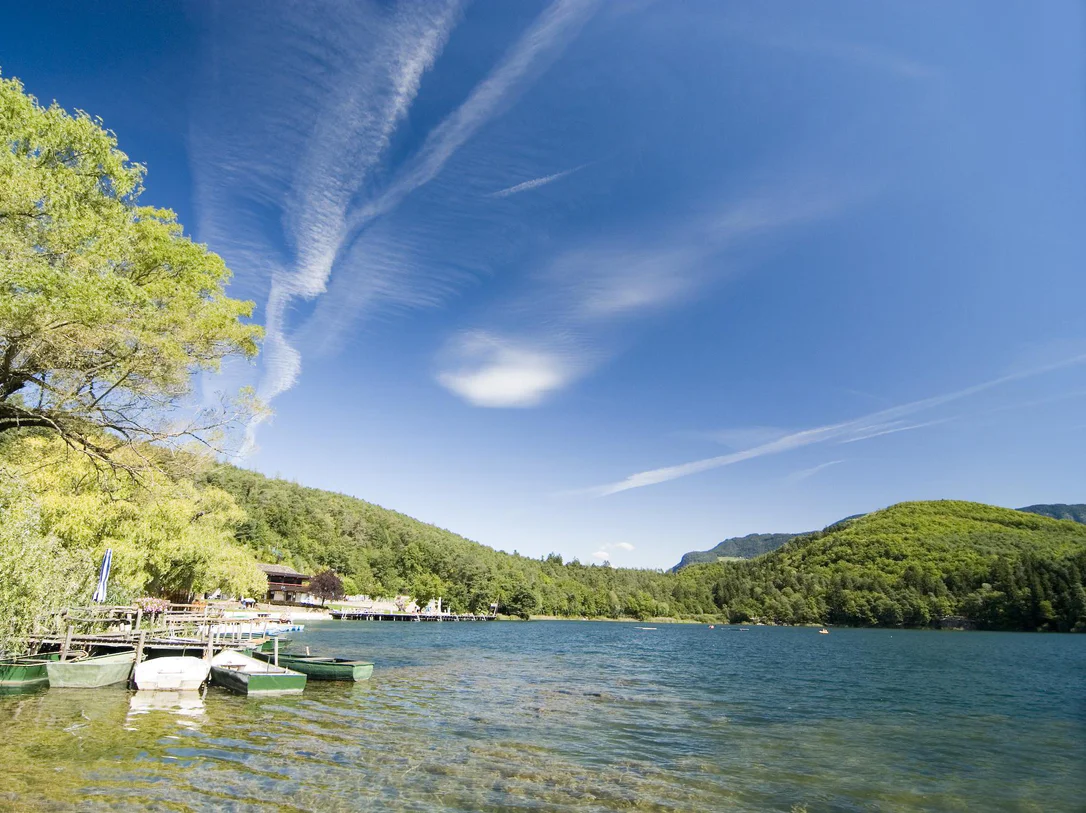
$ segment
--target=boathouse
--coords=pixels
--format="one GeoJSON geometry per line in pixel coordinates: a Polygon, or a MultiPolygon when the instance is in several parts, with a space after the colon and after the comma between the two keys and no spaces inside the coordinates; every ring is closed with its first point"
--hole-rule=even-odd
{"type": "Polygon", "coordinates": [[[270,602],[297,603],[308,595],[308,584],[310,577],[300,573],[289,567],[278,564],[259,564],[260,569],[264,572],[268,580],[268,588],[266,600],[270,602]]]}

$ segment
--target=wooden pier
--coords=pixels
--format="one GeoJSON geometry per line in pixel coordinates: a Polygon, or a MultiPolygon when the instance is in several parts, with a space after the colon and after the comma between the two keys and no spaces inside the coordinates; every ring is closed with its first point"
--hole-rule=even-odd
{"type": "Polygon", "coordinates": [[[374,610],[358,609],[331,610],[330,613],[333,620],[370,621],[429,622],[489,621],[496,620],[497,616],[493,614],[453,613],[405,613],[372,611],[374,610]]]}
{"type": "Polygon", "coordinates": [[[113,606],[69,609],[45,626],[52,626],[53,631],[39,632],[30,638],[32,652],[58,652],[62,661],[80,652],[98,652],[116,649],[136,649],[138,663],[146,650],[175,655],[194,654],[209,659],[219,651],[257,646],[269,639],[268,626],[278,627],[274,619],[227,618],[219,607],[172,604],[163,611],[145,614],[139,607],[113,606]]]}

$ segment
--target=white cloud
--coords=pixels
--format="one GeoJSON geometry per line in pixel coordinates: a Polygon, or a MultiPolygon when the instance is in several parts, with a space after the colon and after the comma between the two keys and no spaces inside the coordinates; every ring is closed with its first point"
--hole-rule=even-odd
{"type": "Polygon", "coordinates": [[[634,546],[632,544],[625,542],[614,543],[613,548],[629,552],[634,550],[634,546]]]}
{"type": "MultiPolygon", "coordinates": [[[[1079,355],[1029,370],[1023,370],[953,392],[935,396],[882,410],[853,420],[813,428],[789,434],[769,442],[743,451],[645,471],[631,475],[620,481],[581,491],[596,496],[606,496],[629,490],[657,484],[735,464],[747,460],[780,453],[831,440],[845,441],[866,439],[887,433],[884,428],[905,416],[954,402],[1007,383],[1086,363],[1086,355],[1079,355]]],[[[917,424],[903,428],[912,429],[931,424],[917,424]]]]}
{"type": "MultiPolygon", "coordinates": [[[[517,359],[496,354],[494,363],[470,366],[467,371],[442,372],[439,382],[479,406],[532,406],[542,402],[543,396],[577,381],[608,354],[599,345],[608,326],[618,320],[675,304],[730,271],[729,264],[708,262],[742,239],[774,233],[779,229],[833,215],[854,195],[836,187],[828,192],[824,185],[762,192],[728,204],[656,241],[610,239],[606,242],[564,251],[545,265],[537,277],[537,285],[517,302],[503,308],[503,318],[513,311],[524,315],[525,331],[547,332],[549,344],[562,343],[565,353],[543,360],[538,353],[519,353],[517,359]]],[[[513,348],[520,343],[530,347],[538,343],[508,335],[502,341],[513,348]]],[[[489,331],[477,330],[466,335],[491,336],[489,331]]]]}
{"type": "Polygon", "coordinates": [[[597,560],[604,561],[609,558],[609,554],[605,551],[601,550],[595,552],[590,555],[597,560]]]}
{"type": "Polygon", "coordinates": [[[490,197],[506,197],[541,187],[566,177],[584,168],[585,164],[570,169],[520,183],[503,189],[490,194],[490,197]]]}
{"type": "Polygon", "coordinates": [[[484,407],[528,407],[538,405],[549,395],[565,386],[578,375],[578,364],[559,351],[527,344],[489,333],[476,331],[458,336],[448,351],[449,361],[446,369],[438,374],[437,379],[443,386],[473,405],[484,407]]]}

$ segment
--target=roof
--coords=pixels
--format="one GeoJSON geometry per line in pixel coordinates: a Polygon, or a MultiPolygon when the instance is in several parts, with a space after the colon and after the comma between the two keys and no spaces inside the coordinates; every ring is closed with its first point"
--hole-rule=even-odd
{"type": "Polygon", "coordinates": [[[266,575],[273,576],[299,576],[303,578],[308,578],[308,577],[287,566],[276,564],[271,564],[259,563],[258,566],[266,575]]]}

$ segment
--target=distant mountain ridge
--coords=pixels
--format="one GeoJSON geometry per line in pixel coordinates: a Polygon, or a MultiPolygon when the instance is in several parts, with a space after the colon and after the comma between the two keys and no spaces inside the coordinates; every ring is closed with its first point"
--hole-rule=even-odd
{"type": "MultiPolygon", "coordinates": [[[[679,563],[672,568],[671,572],[676,572],[690,565],[712,563],[729,559],[752,559],[777,549],[793,539],[817,533],[814,531],[795,533],[754,533],[744,536],[725,539],[709,550],[689,552],[683,555],[679,563]]],[[[1037,504],[1014,510],[1061,520],[1069,520],[1086,525],[1086,504],[1037,504]]],[[[864,514],[854,514],[828,526],[825,530],[835,529],[843,523],[864,516],[864,514]]]]}
{"type": "Polygon", "coordinates": [[[776,549],[798,536],[807,535],[803,533],[753,533],[745,536],[725,539],[709,550],[703,551],[692,551],[683,555],[679,563],[671,569],[677,571],[689,565],[711,563],[730,558],[751,559],[776,549]]]}
{"type": "Polygon", "coordinates": [[[1069,520],[1086,525],[1086,504],[1039,504],[1022,508],[1017,510],[1049,517],[1054,519],[1069,520]]]}

